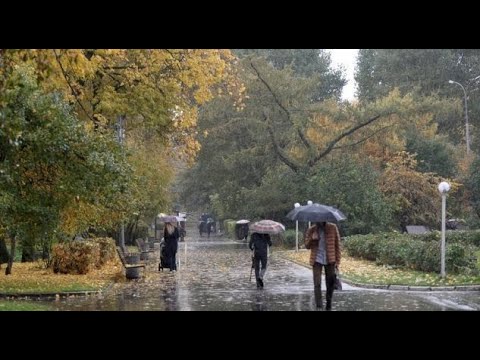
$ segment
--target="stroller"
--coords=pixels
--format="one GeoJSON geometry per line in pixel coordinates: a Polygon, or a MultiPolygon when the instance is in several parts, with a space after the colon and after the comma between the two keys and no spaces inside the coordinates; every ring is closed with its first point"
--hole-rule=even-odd
{"type": "MultiPolygon", "coordinates": [[[[158,271],[163,271],[164,268],[170,268],[170,260],[167,255],[166,245],[164,240],[163,239],[160,243],[160,261],[158,269],[158,271]]],[[[175,270],[178,268],[179,262],[176,256],[175,255],[176,261],[175,266],[175,270]]]]}
{"type": "Polygon", "coordinates": [[[166,245],[164,240],[163,239],[160,243],[160,261],[158,271],[163,271],[164,268],[170,268],[170,264],[167,257],[166,249],[166,245]]]}

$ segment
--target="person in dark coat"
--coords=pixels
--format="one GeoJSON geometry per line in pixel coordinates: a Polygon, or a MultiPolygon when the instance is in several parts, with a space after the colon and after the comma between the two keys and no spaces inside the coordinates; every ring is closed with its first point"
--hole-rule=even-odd
{"type": "Polygon", "coordinates": [[[178,247],[179,232],[177,227],[170,222],[165,223],[164,236],[165,246],[165,250],[167,261],[171,271],[177,270],[176,265],[176,255],[178,247]]]}
{"type": "Polygon", "coordinates": [[[254,232],[250,235],[249,247],[254,253],[254,262],[255,274],[257,286],[260,289],[264,287],[263,279],[267,268],[268,246],[272,245],[271,239],[269,234],[262,234],[254,232]],[[260,262],[261,264],[261,271],[260,268],[260,262]]]}

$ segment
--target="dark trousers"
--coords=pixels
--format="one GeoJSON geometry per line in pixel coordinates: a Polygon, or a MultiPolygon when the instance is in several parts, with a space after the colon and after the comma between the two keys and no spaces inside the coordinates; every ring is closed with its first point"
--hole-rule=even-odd
{"type": "Polygon", "coordinates": [[[316,306],[319,308],[323,308],[322,301],[321,284],[322,268],[325,267],[326,291],[326,308],[330,310],[334,290],[335,274],[335,263],[326,265],[322,265],[316,261],[313,267],[314,291],[316,306]]]}
{"type": "Polygon", "coordinates": [[[255,254],[254,258],[254,262],[255,274],[257,282],[259,278],[263,280],[263,277],[266,271],[267,265],[267,254],[255,254]],[[261,272],[260,269],[260,262],[261,264],[261,272]]]}

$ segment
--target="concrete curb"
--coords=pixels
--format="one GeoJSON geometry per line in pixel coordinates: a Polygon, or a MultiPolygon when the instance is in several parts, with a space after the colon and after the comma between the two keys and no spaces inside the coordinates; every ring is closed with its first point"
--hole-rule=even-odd
{"type": "MultiPolygon", "coordinates": [[[[341,281],[349,285],[362,288],[371,289],[380,289],[396,291],[480,291],[480,285],[467,285],[445,286],[413,286],[407,285],[385,284],[369,284],[359,283],[349,280],[342,276],[341,281]]],[[[296,264],[311,269],[310,265],[288,258],[282,255],[288,251],[277,251],[275,252],[284,259],[292,262],[296,264]]]]}
{"type": "Polygon", "coordinates": [[[81,296],[99,295],[110,291],[114,284],[112,280],[104,289],[98,290],[74,291],[63,292],[41,293],[0,293],[0,298],[9,299],[27,299],[31,298],[42,299],[59,298],[63,298],[81,296]]]}

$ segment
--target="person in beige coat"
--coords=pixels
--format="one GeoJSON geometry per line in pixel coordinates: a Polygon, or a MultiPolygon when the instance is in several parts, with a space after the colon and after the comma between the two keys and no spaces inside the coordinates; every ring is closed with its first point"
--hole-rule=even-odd
{"type": "Polygon", "coordinates": [[[322,268],[325,268],[326,288],[326,310],[331,310],[335,278],[335,268],[339,266],[341,258],[340,237],[338,229],[334,223],[324,222],[317,222],[306,231],[304,240],[306,249],[311,249],[310,256],[310,264],[313,270],[314,290],[315,300],[317,308],[323,309],[321,289],[321,282],[322,268]]]}

